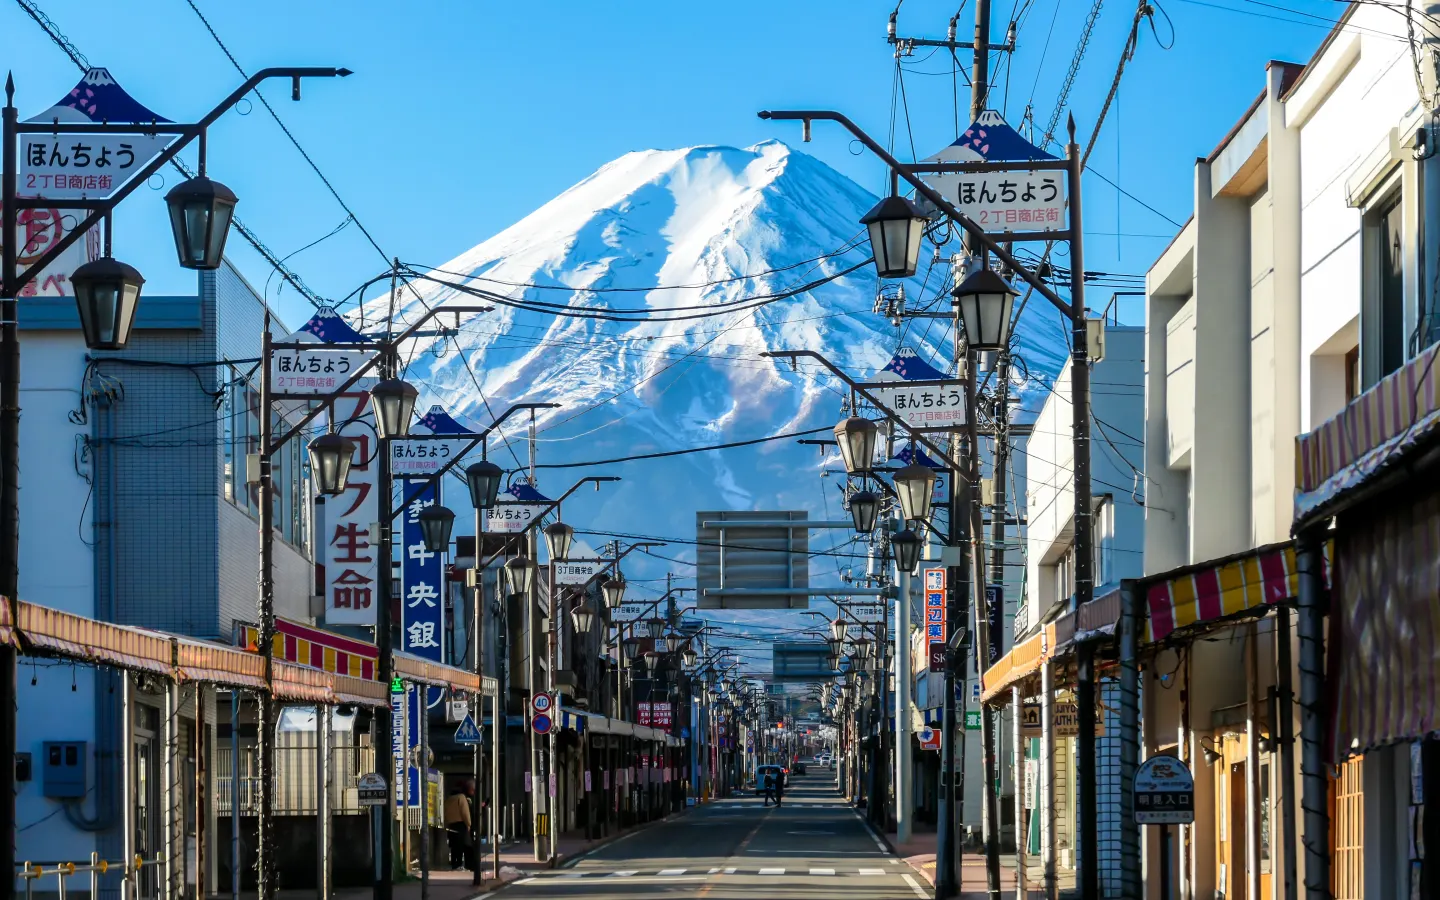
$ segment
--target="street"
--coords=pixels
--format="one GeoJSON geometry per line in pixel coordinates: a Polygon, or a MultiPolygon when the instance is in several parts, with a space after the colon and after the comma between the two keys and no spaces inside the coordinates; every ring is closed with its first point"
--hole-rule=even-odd
{"type": "Polygon", "coordinates": [[[823,771],[793,778],[782,808],[764,807],[760,798],[748,796],[698,807],[677,819],[619,839],[588,854],[566,868],[522,878],[490,895],[510,900],[549,898],[585,898],[589,900],[615,900],[654,896],[723,900],[746,898],[867,898],[897,900],[931,896],[922,879],[886,850],[834,789],[833,773],[823,771]]]}

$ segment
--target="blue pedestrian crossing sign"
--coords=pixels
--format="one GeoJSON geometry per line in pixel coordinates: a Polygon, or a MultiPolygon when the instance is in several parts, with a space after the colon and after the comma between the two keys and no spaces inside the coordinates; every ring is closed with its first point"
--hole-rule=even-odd
{"type": "Polygon", "coordinates": [[[472,716],[467,713],[455,732],[454,739],[456,743],[464,745],[480,744],[482,740],[482,735],[472,716]]]}

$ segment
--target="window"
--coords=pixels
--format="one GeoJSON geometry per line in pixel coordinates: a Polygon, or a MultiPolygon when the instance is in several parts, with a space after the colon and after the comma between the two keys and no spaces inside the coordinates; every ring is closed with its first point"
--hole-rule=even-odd
{"type": "Polygon", "coordinates": [[[1099,501],[1093,523],[1093,582],[1096,586],[1110,583],[1114,578],[1114,541],[1115,535],[1113,498],[1106,496],[1099,501]]]}
{"type": "Polygon", "coordinates": [[[1361,320],[1362,343],[1361,359],[1363,380],[1362,391],[1404,365],[1406,354],[1406,321],[1404,271],[1405,241],[1400,193],[1396,192],[1365,217],[1364,296],[1361,320]]]}

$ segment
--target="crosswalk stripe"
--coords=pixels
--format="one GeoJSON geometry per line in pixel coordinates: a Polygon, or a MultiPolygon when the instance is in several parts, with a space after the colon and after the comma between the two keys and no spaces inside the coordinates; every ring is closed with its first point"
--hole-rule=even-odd
{"type": "Polygon", "coordinates": [[[709,869],[707,874],[712,875],[719,873],[721,871],[719,867],[714,867],[709,869]]]}
{"type": "Polygon", "coordinates": [[[763,868],[759,870],[758,875],[763,876],[783,876],[786,871],[784,868],[763,868]]]}
{"type": "Polygon", "coordinates": [[[835,875],[835,870],[832,868],[811,868],[808,873],[812,876],[831,876],[835,875]]]}
{"type": "Polygon", "coordinates": [[[860,868],[858,874],[862,876],[883,876],[886,874],[886,870],[882,868],[860,868]]]}
{"type": "Polygon", "coordinates": [[[657,874],[660,876],[676,876],[685,874],[687,870],[682,868],[680,869],[668,869],[660,870],[657,874]]]}
{"type": "Polygon", "coordinates": [[[622,871],[616,871],[612,873],[610,877],[626,877],[635,875],[637,871],[631,870],[626,870],[622,871]]]}
{"type": "Polygon", "coordinates": [[[728,875],[732,875],[736,873],[737,869],[736,867],[728,867],[723,870],[723,874],[728,875]]]}

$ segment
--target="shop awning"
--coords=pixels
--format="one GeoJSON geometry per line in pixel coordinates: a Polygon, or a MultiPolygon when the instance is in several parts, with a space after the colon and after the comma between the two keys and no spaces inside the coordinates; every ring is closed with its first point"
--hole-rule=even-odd
{"type": "Polygon", "coordinates": [[[333,675],[320,670],[285,662],[274,661],[272,671],[273,694],[277,700],[303,703],[332,704],[336,702],[333,687],[333,675]]]}
{"type": "Polygon", "coordinates": [[[455,690],[472,694],[482,693],[492,697],[498,689],[496,680],[488,676],[483,678],[475,673],[457,667],[445,665],[407,654],[397,652],[394,656],[394,671],[396,676],[406,681],[426,684],[437,687],[449,687],[455,690]]]}
{"type": "Polygon", "coordinates": [[[1025,678],[1039,671],[1042,664],[1052,656],[1055,643],[1055,623],[1050,623],[1004,655],[981,675],[982,702],[989,703],[1025,678]]]}
{"type": "Polygon", "coordinates": [[[30,646],[74,659],[170,675],[174,666],[174,653],[170,637],[156,632],[99,621],[70,613],[22,601],[17,604],[18,631],[30,646]]]}
{"type": "Polygon", "coordinates": [[[176,647],[177,675],[180,680],[202,682],[259,690],[263,689],[264,660],[259,655],[228,647],[190,640],[179,640],[176,647]]]}
{"type": "Polygon", "coordinates": [[[1254,549],[1200,565],[1181,568],[1141,582],[1146,621],[1140,632],[1142,642],[1162,641],[1178,630],[1202,623],[1221,620],[1293,598],[1298,594],[1298,574],[1293,541],[1254,549]]]}
{"type": "Polygon", "coordinates": [[[1312,522],[1329,515],[1426,442],[1440,429],[1440,343],[1431,347],[1351,402],[1342,412],[1296,440],[1297,488],[1295,502],[1296,524],[1312,522]]]}
{"type": "Polygon", "coordinates": [[[562,707],[560,711],[559,722],[561,728],[575,731],[583,735],[587,729],[588,714],[575,710],[562,707]]]}
{"type": "MultiPolygon", "coordinates": [[[[378,666],[378,648],[373,644],[278,617],[272,646],[274,658],[337,674],[375,680],[378,666]]],[[[242,625],[239,630],[240,645],[246,648],[258,648],[259,632],[254,625],[242,625]]]]}
{"type": "Polygon", "coordinates": [[[384,707],[390,703],[388,686],[373,680],[342,675],[331,675],[334,700],[338,703],[348,703],[371,707],[384,707]]]}
{"type": "Polygon", "coordinates": [[[1342,514],[1335,542],[1337,581],[1331,598],[1329,628],[1334,698],[1332,762],[1340,762],[1352,755],[1390,744],[1422,740],[1440,731],[1440,635],[1440,587],[1440,490],[1432,484],[1422,489],[1416,484],[1404,493],[1342,514]]]}

